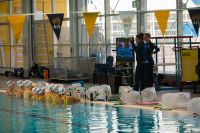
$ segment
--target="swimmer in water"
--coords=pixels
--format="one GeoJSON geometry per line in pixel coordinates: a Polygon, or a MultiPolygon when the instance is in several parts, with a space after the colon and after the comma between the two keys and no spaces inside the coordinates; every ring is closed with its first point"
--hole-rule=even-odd
{"type": "Polygon", "coordinates": [[[35,87],[32,89],[33,95],[31,98],[31,100],[38,101],[45,101],[45,96],[44,89],[41,87],[35,87]]]}
{"type": "Polygon", "coordinates": [[[65,90],[65,89],[63,85],[57,85],[59,86],[58,89],[58,93],[55,100],[56,104],[62,104],[67,105],[67,100],[65,96],[64,98],[65,90]]]}
{"type": "Polygon", "coordinates": [[[7,91],[6,89],[6,94],[10,96],[16,95],[15,94],[15,85],[13,81],[9,80],[10,81],[6,81],[8,82],[6,83],[8,87],[7,91]]]}
{"type": "Polygon", "coordinates": [[[24,88],[25,90],[24,83],[22,80],[18,80],[17,82],[17,86],[19,87],[17,87],[15,95],[19,98],[23,98],[24,88]]]}
{"type": "Polygon", "coordinates": [[[32,88],[33,88],[32,81],[28,80],[25,80],[24,82],[25,90],[23,94],[25,100],[26,99],[30,99],[33,95],[32,88]]]}

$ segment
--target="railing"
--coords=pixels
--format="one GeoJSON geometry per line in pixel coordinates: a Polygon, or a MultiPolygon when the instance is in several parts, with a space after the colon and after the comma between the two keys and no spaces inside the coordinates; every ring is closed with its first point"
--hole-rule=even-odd
{"type": "Polygon", "coordinates": [[[54,79],[69,80],[84,80],[89,79],[87,80],[92,80],[94,69],[94,67],[96,62],[96,58],[92,58],[78,57],[57,57],[52,60],[50,66],[49,65],[50,71],[50,79],[54,79]]]}

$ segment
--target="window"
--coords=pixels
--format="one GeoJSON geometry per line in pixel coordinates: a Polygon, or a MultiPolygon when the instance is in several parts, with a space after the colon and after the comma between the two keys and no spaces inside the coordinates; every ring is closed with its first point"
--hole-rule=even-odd
{"type": "Polygon", "coordinates": [[[104,0],[87,0],[87,11],[90,12],[98,12],[99,10],[100,14],[104,14],[105,13],[104,4],[104,0]]]}
{"type": "Polygon", "coordinates": [[[176,9],[176,0],[169,0],[165,1],[161,0],[147,0],[147,10],[152,10],[167,9],[176,9]]]}
{"type": "MultiPolygon", "coordinates": [[[[0,32],[3,33],[0,37],[0,67],[8,67],[6,68],[13,67],[23,67],[24,63],[23,62],[23,56],[24,58],[23,51],[23,30],[22,32],[19,41],[16,43],[14,40],[14,36],[10,33],[12,33],[12,29],[7,22],[8,22],[6,17],[1,17],[0,22],[0,32]]],[[[6,0],[6,2],[0,2],[0,13],[3,14],[9,14],[10,8],[11,7],[12,7],[12,11],[10,11],[14,14],[18,14],[22,13],[22,0],[15,0],[9,4],[6,0]]]]}
{"type": "Polygon", "coordinates": [[[36,14],[34,23],[35,27],[35,33],[34,56],[36,63],[37,63],[44,66],[51,62],[53,62],[54,57],[70,57],[71,53],[70,54],[70,49],[71,49],[69,45],[70,43],[70,24],[68,20],[65,19],[70,16],[69,15],[69,0],[54,0],[50,2],[49,0],[45,0],[41,1],[37,0],[35,4],[35,13],[64,13],[64,18],[60,35],[60,37],[59,42],[53,31],[48,19],[46,15],[37,15],[36,14]],[[43,17],[44,18],[46,19],[44,21],[43,17]]]}

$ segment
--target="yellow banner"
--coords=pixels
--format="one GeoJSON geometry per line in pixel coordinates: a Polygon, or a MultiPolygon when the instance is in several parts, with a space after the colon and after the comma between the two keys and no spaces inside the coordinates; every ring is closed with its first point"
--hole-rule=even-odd
{"type": "Polygon", "coordinates": [[[12,27],[15,39],[16,44],[17,43],[20,37],[21,33],[22,32],[25,19],[25,16],[8,16],[7,19],[8,17],[8,21],[11,26],[12,27]]]}
{"type": "Polygon", "coordinates": [[[185,50],[181,50],[181,59],[182,65],[181,63],[182,69],[182,81],[198,81],[198,75],[196,73],[196,67],[198,64],[198,49],[187,49],[185,50]]]}
{"type": "Polygon", "coordinates": [[[168,21],[169,14],[169,10],[161,10],[159,11],[155,11],[154,13],[157,20],[159,26],[161,30],[162,36],[166,35],[165,34],[166,29],[168,21]]]}
{"type": "Polygon", "coordinates": [[[93,33],[93,31],[95,24],[98,14],[98,12],[89,12],[87,13],[83,13],[83,16],[85,20],[85,24],[88,32],[89,38],[91,38],[93,33]]]}

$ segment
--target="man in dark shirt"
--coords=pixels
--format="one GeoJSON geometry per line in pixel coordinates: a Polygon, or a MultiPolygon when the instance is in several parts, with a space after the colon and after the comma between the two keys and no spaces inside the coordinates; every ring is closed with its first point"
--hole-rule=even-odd
{"type": "Polygon", "coordinates": [[[136,36],[136,41],[137,47],[134,43],[134,39],[132,39],[131,43],[132,43],[134,51],[136,52],[136,59],[137,63],[135,77],[135,90],[138,91],[143,91],[141,90],[145,89],[146,85],[146,79],[147,75],[146,75],[147,73],[146,72],[148,59],[147,61],[147,45],[144,43],[143,38],[143,34],[141,33],[136,36]]]}
{"type": "Polygon", "coordinates": [[[144,36],[144,42],[145,40],[148,48],[147,51],[147,58],[148,62],[147,73],[148,77],[147,78],[147,87],[152,87],[154,82],[153,71],[154,62],[153,58],[153,54],[155,54],[161,50],[151,42],[151,35],[149,33],[145,33],[144,36]]]}

